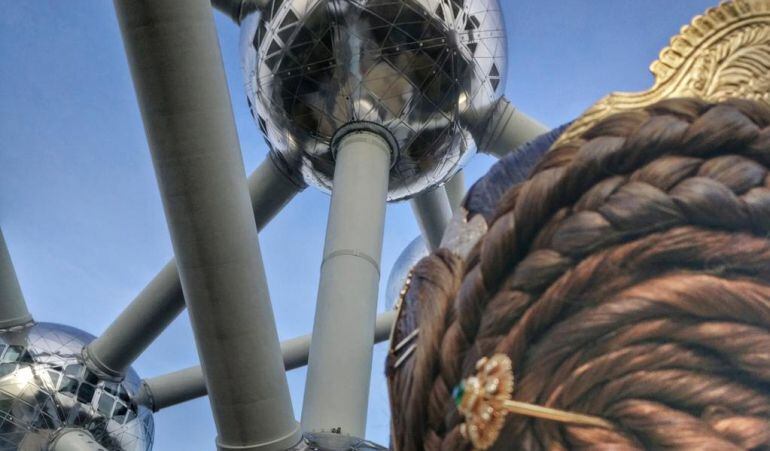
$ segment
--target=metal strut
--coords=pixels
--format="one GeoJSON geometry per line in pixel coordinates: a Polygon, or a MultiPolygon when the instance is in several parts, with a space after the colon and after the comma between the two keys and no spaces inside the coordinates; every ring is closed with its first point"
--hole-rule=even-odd
{"type": "Polygon", "coordinates": [[[294,419],[260,252],[255,221],[251,211],[246,180],[211,8],[207,0],[115,0],[115,5],[153,161],[176,258],[181,283],[196,341],[218,435],[217,446],[219,450],[278,450],[292,446],[300,440],[300,431],[294,419]]]}
{"type": "MultiPolygon", "coordinates": [[[[150,378],[144,380],[136,401],[156,411],[195,399],[207,395],[201,367],[195,366],[189,368],[150,378]]],[[[309,334],[290,339],[281,343],[281,349],[285,370],[289,371],[307,365],[311,338],[309,334]]],[[[375,330],[374,344],[388,340],[396,315],[396,311],[389,311],[378,316],[376,321],[375,330]]]]}
{"type": "Polygon", "coordinates": [[[33,321],[32,317],[27,308],[25,300],[20,286],[17,277],[2,231],[0,229],[0,330],[23,325],[33,321]]]}
{"type": "Polygon", "coordinates": [[[386,201],[390,168],[395,159],[393,155],[396,150],[386,130],[380,126],[366,123],[358,127],[352,126],[343,134],[338,132],[333,148],[336,152],[336,163],[315,318],[310,349],[308,369],[301,420],[304,433],[331,432],[354,437],[364,437],[372,360],[372,343],[374,334],[386,201]]]}
{"type": "Polygon", "coordinates": [[[546,126],[531,118],[513,106],[509,100],[503,97],[495,105],[488,115],[479,123],[471,124],[474,138],[479,151],[501,158],[521,145],[549,131],[546,126]]]}
{"type": "Polygon", "coordinates": [[[421,193],[410,200],[413,212],[418,222],[423,237],[430,251],[437,249],[441,242],[444,232],[450,221],[452,216],[452,208],[447,191],[444,186],[439,186],[434,189],[421,193]]]}
{"type": "MultiPolygon", "coordinates": [[[[84,348],[84,359],[87,366],[95,373],[106,379],[122,379],[125,371],[186,307],[175,259],[172,259],[152,280],[100,336],[84,348]]],[[[251,175],[248,180],[252,209],[258,230],[262,230],[289,201],[306,186],[295,183],[269,156],[251,175]]]]}

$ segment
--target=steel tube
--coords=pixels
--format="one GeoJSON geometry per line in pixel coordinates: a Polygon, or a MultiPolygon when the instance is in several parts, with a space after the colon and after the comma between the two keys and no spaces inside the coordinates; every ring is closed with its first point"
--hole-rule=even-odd
{"type": "MultiPolygon", "coordinates": [[[[128,368],[184,309],[185,303],[175,259],[172,259],[124,310],[102,334],[84,349],[84,360],[91,370],[108,379],[120,379],[128,368]]],[[[262,230],[277,213],[304,187],[295,185],[275,164],[269,156],[250,176],[248,182],[252,208],[258,231],[262,230]]]]}
{"type": "Polygon", "coordinates": [[[252,211],[255,219],[257,230],[262,231],[272,219],[300,192],[305,189],[307,185],[297,185],[290,176],[283,172],[269,155],[252,173],[248,179],[249,194],[251,201],[252,211]]]}
{"type": "Polygon", "coordinates": [[[445,185],[445,187],[451,208],[453,213],[460,207],[465,195],[467,191],[465,185],[464,171],[458,171],[445,185]]]}
{"type": "MultiPolygon", "coordinates": [[[[145,379],[136,401],[156,411],[208,395],[200,366],[195,366],[163,375],[145,379]]],[[[286,371],[293,370],[307,365],[311,336],[308,334],[281,342],[281,350],[286,371]]],[[[374,343],[380,343],[388,340],[396,315],[396,311],[389,311],[378,316],[376,321],[374,343]]]]}
{"type": "Polygon", "coordinates": [[[57,433],[47,449],[51,451],[108,451],[96,441],[91,433],[84,429],[78,428],[66,428],[57,433]]]}
{"type": "Polygon", "coordinates": [[[27,308],[26,304],[11,258],[8,248],[3,235],[2,230],[0,230],[0,329],[5,329],[26,324],[32,321],[32,317],[27,308]]]}
{"type": "Polygon", "coordinates": [[[446,189],[442,186],[420,194],[411,199],[410,203],[414,214],[417,220],[424,239],[430,250],[434,250],[439,247],[445,230],[451,219],[452,211],[446,189]]]}
{"type": "Polygon", "coordinates": [[[340,140],[337,153],[331,202],[309,359],[301,422],[304,432],[337,432],[343,435],[363,437],[366,422],[376,310],[389,171],[391,160],[391,147],[383,137],[368,131],[348,133],[340,140]]]}
{"type": "Polygon", "coordinates": [[[210,0],[213,7],[229,17],[237,24],[240,25],[241,21],[250,13],[258,9],[263,10],[272,0],[210,0]]]}
{"type": "Polygon", "coordinates": [[[220,450],[243,450],[284,449],[299,442],[300,431],[294,419],[260,252],[255,220],[250,210],[249,195],[211,9],[207,0],[114,0],[166,215],[182,287],[193,329],[218,433],[217,445],[220,450]]]}
{"type": "Polygon", "coordinates": [[[521,145],[550,130],[546,126],[533,119],[514,107],[508,99],[501,98],[486,118],[480,124],[472,124],[473,135],[479,151],[499,157],[504,156],[521,145]]]}
{"type": "Polygon", "coordinates": [[[144,380],[136,398],[137,403],[148,407],[155,411],[208,395],[201,366],[194,366],[144,380]]]}

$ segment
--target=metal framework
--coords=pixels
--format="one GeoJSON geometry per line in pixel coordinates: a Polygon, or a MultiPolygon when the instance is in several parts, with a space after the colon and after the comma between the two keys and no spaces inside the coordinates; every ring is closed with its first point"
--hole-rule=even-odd
{"type": "MultiPolygon", "coordinates": [[[[142,409],[156,411],[208,394],[218,434],[216,443],[219,450],[277,450],[301,446],[303,433],[317,441],[325,435],[352,439],[332,446],[344,447],[364,436],[365,430],[373,344],[387,340],[395,315],[392,311],[376,316],[386,202],[409,194],[415,218],[430,249],[439,247],[444,232],[466,189],[459,159],[452,157],[449,146],[466,146],[461,139],[473,139],[480,151],[499,156],[545,131],[543,126],[519,112],[504,97],[493,100],[501,77],[498,66],[486,67],[479,81],[489,97],[480,108],[449,79],[447,87],[468,109],[453,119],[465,130],[450,140],[440,137],[425,145],[444,146],[446,153],[425,161],[429,171],[421,176],[409,141],[398,130],[407,123],[386,118],[375,122],[367,115],[334,128],[328,143],[331,172],[331,201],[313,332],[279,344],[257,234],[306,184],[302,164],[276,151],[246,179],[210,5],[207,0],[115,0],[115,7],[150,148],[175,255],[100,336],[84,346],[76,399],[106,408],[110,418],[120,418],[128,398],[133,399],[134,418],[148,418],[142,409]],[[133,383],[132,363],[186,307],[189,312],[201,365],[133,383]],[[294,418],[285,372],[308,364],[301,424],[294,418]],[[94,394],[81,398],[81,389],[94,384],[94,394]]],[[[0,333],[32,323],[3,237],[0,232],[0,333]]],[[[34,436],[55,451],[104,449],[96,436],[81,428],[61,428],[54,434],[34,436]]],[[[263,0],[213,0],[214,6],[245,27],[274,2],[263,0]]],[[[425,116],[426,124],[451,130],[444,118],[425,116]]],[[[478,0],[489,9],[479,11],[494,19],[496,0],[478,0]]],[[[132,429],[136,443],[144,443],[141,429],[132,429]]],[[[371,100],[359,95],[357,109],[371,100]]],[[[499,30],[491,29],[490,39],[500,39],[499,30]]],[[[374,93],[380,88],[361,84],[374,93]]],[[[322,173],[316,182],[326,183],[322,173]]]]}

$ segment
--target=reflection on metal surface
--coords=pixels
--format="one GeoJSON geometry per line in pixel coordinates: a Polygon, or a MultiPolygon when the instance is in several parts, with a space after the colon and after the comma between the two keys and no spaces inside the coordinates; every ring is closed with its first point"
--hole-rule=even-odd
{"type": "Polygon", "coordinates": [[[272,2],[262,14],[252,14],[242,22],[241,50],[248,98],[254,117],[270,145],[272,157],[291,175],[327,191],[331,188],[334,163],[328,144],[337,129],[349,122],[368,121],[384,125],[397,140],[399,157],[390,173],[388,200],[406,199],[428,188],[445,182],[468,161],[474,150],[469,132],[460,122],[460,116],[478,118],[486,114],[499,98],[504,85],[506,66],[506,34],[498,0],[286,0],[272,2]]]}
{"type": "Polygon", "coordinates": [[[711,101],[723,101],[732,97],[745,98],[770,104],[770,0],[735,0],[707,10],[705,14],[696,17],[675,36],[671,40],[669,46],[662,50],[658,59],[649,67],[656,79],[653,87],[642,93],[613,93],[597,102],[567,129],[554,146],[561,145],[576,139],[599,121],[612,114],[648,106],[662,99],[677,97],[696,97],[711,101]]]}
{"type": "Polygon", "coordinates": [[[81,349],[95,337],[76,329],[58,324],[40,323],[19,330],[0,332],[0,450],[32,450],[45,449],[55,432],[63,428],[83,428],[92,434],[99,444],[109,450],[147,451],[152,448],[154,428],[152,414],[147,408],[135,404],[134,397],[139,387],[140,379],[133,370],[128,370],[122,383],[101,381],[82,364],[81,349]]]}
{"type": "Polygon", "coordinates": [[[422,236],[418,236],[411,242],[405,248],[395,262],[392,268],[386,285],[385,298],[385,305],[387,311],[397,307],[397,301],[400,297],[400,293],[404,286],[411,269],[423,258],[428,256],[429,252],[422,236]]]}

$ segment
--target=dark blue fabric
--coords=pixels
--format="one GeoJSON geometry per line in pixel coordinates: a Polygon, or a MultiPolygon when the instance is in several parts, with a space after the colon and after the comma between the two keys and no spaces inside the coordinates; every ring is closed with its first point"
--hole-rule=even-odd
{"type": "Polygon", "coordinates": [[[567,128],[570,124],[568,123],[554,129],[520,146],[501,159],[489,170],[487,174],[475,183],[470,189],[465,199],[464,204],[471,217],[477,214],[482,214],[488,222],[490,222],[501,197],[509,188],[526,180],[535,166],[551,146],[567,128]]]}

